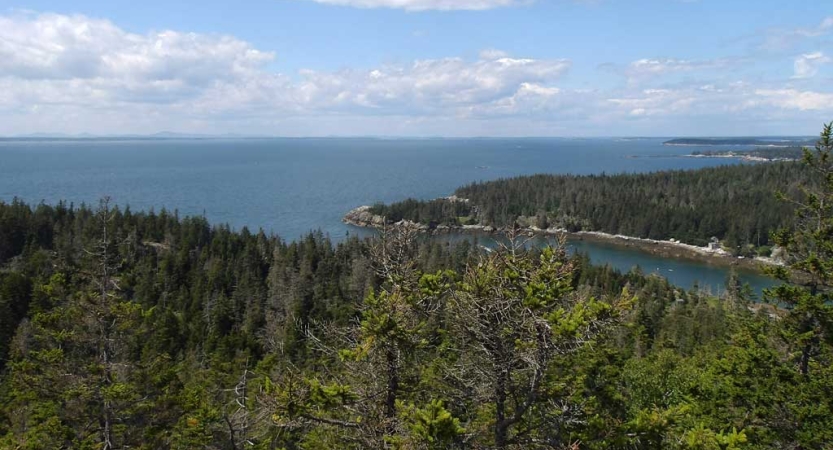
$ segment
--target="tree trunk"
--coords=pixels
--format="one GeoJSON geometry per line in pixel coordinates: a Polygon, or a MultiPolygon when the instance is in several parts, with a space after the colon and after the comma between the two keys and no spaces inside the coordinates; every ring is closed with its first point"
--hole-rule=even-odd
{"type": "MultiPolygon", "coordinates": [[[[103,441],[102,450],[111,450],[114,448],[112,431],[112,408],[109,400],[104,397],[102,405],[102,439],[103,441]]],[[[110,362],[108,349],[107,351],[106,347],[102,353],[102,357],[104,369],[103,387],[109,387],[112,383],[110,362]]],[[[107,345],[106,337],[104,345],[107,345]]]]}
{"type": "MultiPolygon", "coordinates": [[[[799,372],[805,377],[809,375],[809,363],[818,344],[819,344],[819,340],[814,331],[814,334],[805,344],[802,348],[799,364],[799,372]]],[[[803,328],[805,330],[814,330],[818,324],[814,317],[808,314],[804,321],[803,328]]],[[[811,294],[816,296],[817,288],[815,285],[811,287],[811,294]]]]}
{"type": "Polygon", "coordinates": [[[500,367],[496,372],[495,397],[495,407],[496,411],[495,422],[495,447],[499,449],[506,448],[508,436],[507,429],[505,404],[507,398],[506,394],[507,372],[500,367]]]}
{"type": "Polygon", "coordinates": [[[387,387],[385,409],[385,414],[387,418],[396,418],[396,402],[399,385],[399,375],[398,358],[395,349],[390,348],[386,350],[387,374],[387,387]]]}

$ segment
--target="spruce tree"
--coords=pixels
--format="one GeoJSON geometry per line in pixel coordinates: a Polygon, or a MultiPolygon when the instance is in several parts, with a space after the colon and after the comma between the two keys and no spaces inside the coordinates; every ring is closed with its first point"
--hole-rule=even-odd
{"type": "Polygon", "coordinates": [[[814,149],[804,149],[803,162],[811,169],[812,177],[809,184],[802,186],[800,198],[790,198],[781,192],[780,198],[794,204],[796,209],[794,226],[779,231],[773,235],[774,241],[786,251],[786,265],[768,270],[785,283],[766,292],[769,301],[786,307],[789,312],[787,317],[789,338],[792,348],[796,349],[798,370],[801,374],[809,376],[813,361],[818,359],[824,352],[823,346],[833,344],[833,249],[833,122],[826,124],[814,149]]]}

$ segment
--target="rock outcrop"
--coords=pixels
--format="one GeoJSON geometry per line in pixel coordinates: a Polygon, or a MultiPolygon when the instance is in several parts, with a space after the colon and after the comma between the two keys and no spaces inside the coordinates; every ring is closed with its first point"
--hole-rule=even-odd
{"type": "Polygon", "coordinates": [[[388,223],[385,217],[371,213],[371,206],[361,206],[348,212],[343,218],[343,222],[354,226],[372,228],[381,228],[387,225],[399,227],[406,227],[416,229],[422,231],[430,231],[427,225],[405,220],[394,223],[388,223]]]}

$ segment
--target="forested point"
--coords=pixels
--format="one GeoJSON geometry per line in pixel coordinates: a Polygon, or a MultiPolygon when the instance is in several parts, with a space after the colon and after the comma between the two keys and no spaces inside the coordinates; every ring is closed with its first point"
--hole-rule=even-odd
{"type": "Polygon", "coordinates": [[[801,147],[760,147],[750,150],[693,150],[689,156],[702,157],[731,157],[746,158],[764,161],[791,161],[800,160],[803,156],[803,151],[801,147]]]}
{"type": "Polygon", "coordinates": [[[780,138],[735,137],[737,138],[676,138],[663,142],[664,145],[679,145],[702,146],[781,146],[783,147],[788,146],[813,146],[816,140],[810,139],[780,138]]]}
{"type": "MultiPolygon", "coordinates": [[[[349,239],[336,244],[317,232],[292,243],[262,232],[211,225],[203,218],[119,209],[104,198],[98,207],[0,202],[0,449],[319,449],[342,448],[457,449],[741,449],[828,448],[833,440],[833,288],[833,142],[829,125],[816,151],[804,153],[814,181],[799,185],[792,223],[771,237],[787,253],[787,266],[769,269],[786,284],[766,292],[765,305],[731,275],[721,292],[677,289],[659,277],[592,266],[584,256],[567,257],[562,244],[537,250],[511,244],[487,252],[468,240],[454,246],[416,237],[412,229],[398,227],[370,240],[349,239]]],[[[762,166],[758,170],[798,170],[789,166],[762,166]]]]}
{"type": "Polygon", "coordinates": [[[789,225],[793,217],[794,205],[777,198],[779,192],[792,199],[801,196],[801,187],[811,181],[806,165],[800,163],[780,162],[763,164],[740,164],[694,170],[663,171],[643,174],[559,175],[534,175],[474,183],[457,189],[453,195],[469,201],[451,201],[444,199],[424,201],[410,199],[388,205],[376,204],[369,211],[394,223],[403,219],[432,226],[480,225],[501,228],[523,227],[560,228],[569,231],[597,231],[634,237],[660,240],[675,239],[688,244],[704,246],[715,236],[727,250],[736,255],[769,255],[772,232],[789,225]]]}

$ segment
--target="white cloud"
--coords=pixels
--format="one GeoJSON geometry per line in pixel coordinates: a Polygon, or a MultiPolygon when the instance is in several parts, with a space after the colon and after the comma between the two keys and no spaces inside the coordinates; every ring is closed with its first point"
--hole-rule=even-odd
{"type": "MultiPolygon", "coordinates": [[[[300,116],[343,115],[437,115],[451,117],[469,114],[472,109],[507,98],[551,95],[558,90],[552,86],[570,67],[569,60],[517,58],[498,50],[484,50],[476,60],[449,58],[418,60],[406,65],[388,65],[367,69],[350,69],[334,72],[300,70],[295,78],[270,71],[267,65],[276,55],[256,49],[250,44],[230,36],[189,33],[167,30],[141,34],[127,32],[108,21],[73,15],[42,14],[0,17],[0,117],[9,117],[4,126],[31,128],[49,116],[63,117],[55,126],[98,132],[120,116],[129,125],[131,116],[142,115],[145,120],[158,120],[157,128],[173,128],[186,123],[254,118],[266,122],[300,116]],[[37,110],[38,120],[31,116],[37,110]]],[[[0,133],[14,131],[0,128],[0,133]]]]}
{"type": "Polygon", "coordinates": [[[801,91],[794,89],[759,89],[754,93],[760,97],[760,103],[767,104],[786,109],[793,109],[803,111],[824,111],[833,112],[833,94],[810,91],[801,91]]]}
{"type": "MultiPolygon", "coordinates": [[[[726,82],[726,70],[715,78],[714,69],[731,65],[738,60],[639,59],[626,68],[639,82],[616,87],[571,89],[565,76],[573,66],[568,59],[520,57],[488,48],[472,59],[449,57],[334,71],[302,70],[290,75],[274,72],[269,66],[278,56],[232,36],[164,30],[137,34],[129,32],[108,21],[79,15],[23,14],[0,17],[0,134],[43,132],[144,133],[168,130],[211,133],[230,132],[261,134],[443,134],[447,135],[552,134],[605,134],[674,133],[663,124],[683,126],[700,117],[721,124],[753,119],[765,124],[774,117],[795,120],[810,117],[816,124],[820,112],[832,112],[833,97],[818,77],[802,81],[803,90],[795,90],[787,81],[726,82]],[[669,75],[700,71],[697,80],[669,84],[669,75]]],[[[801,56],[809,67],[797,66],[796,75],[809,76],[828,56],[810,53],[801,56]]]]}
{"type": "Polygon", "coordinates": [[[528,1],[516,0],[311,0],[318,3],[363,8],[392,8],[413,11],[439,10],[443,11],[456,10],[484,10],[528,3],[528,1]]]}
{"type": "Polygon", "coordinates": [[[833,16],[831,16],[823,19],[817,26],[810,28],[800,28],[795,30],[796,33],[807,37],[813,37],[823,35],[827,33],[833,29],[833,16]]]}
{"type": "Polygon", "coordinates": [[[220,77],[228,78],[250,74],[275,57],[272,53],[258,51],[245,42],[229,36],[217,36],[169,31],[154,32],[144,35],[127,33],[106,20],[91,19],[84,16],[67,16],[52,14],[46,14],[35,17],[0,17],[0,73],[30,79],[81,79],[114,78],[139,81],[143,79],[164,80],[177,80],[191,84],[201,84],[220,77]]]}
{"type": "Polygon", "coordinates": [[[623,98],[611,98],[606,100],[621,112],[631,116],[640,116],[638,117],[661,115],[691,114],[696,112],[694,106],[699,102],[705,101],[705,97],[696,95],[690,89],[646,89],[623,98]]]}
{"type": "Polygon", "coordinates": [[[637,81],[670,74],[677,73],[691,72],[701,70],[711,70],[728,67],[734,62],[729,59],[699,60],[688,60],[668,58],[662,59],[646,59],[637,60],[630,63],[623,73],[632,81],[637,81]]]}
{"type": "Polygon", "coordinates": [[[545,115],[552,119],[554,115],[561,115],[567,104],[572,104],[575,97],[559,88],[543,86],[538,84],[524,82],[510,95],[502,96],[494,101],[475,104],[461,110],[460,115],[467,117],[478,117],[482,118],[493,117],[512,117],[536,115],[536,116],[545,115]]]}
{"type": "Polygon", "coordinates": [[[369,70],[348,70],[334,73],[309,71],[302,72],[303,79],[297,87],[305,104],[321,107],[344,107],[357,106],[384,112],[436,113],[485,102],[513,95],[523,85],[529,83],[552,83],[570,68],[570,62],[565,60],[542,60],[509,58],[498,52],[486,52],[476,61],[472,62],[457,58],[419,60],[408,66],[387,66],[369,70]]]}
{"type": "Polygon", "coordinates": [[[828,57],[821,52],[815,52],[813,53],[803,54],[796,58],[794,62],[794,73],[793,78],[801,79],[802,78],[810,78],[816,75],[821,65],[831,62],[831,58],[828,57]]]}
{"type": "Polygon", "coordinates": [[[495,49],[487,49],[481,51],[479,55],[481,59],[488,60],[492,60],[509,57],[510,55],[506,52],[501,50],[495,49]]]}
{"type": "Polygon", "coordinates": [[[126,104],[145,104],[174,105],[197,101],[212,91],[228,90],[232,86],[254,86],[272,83],[280,76],[264,74],[263,67],[275,57],[272,53],[257,50],[247,43],[230,36],[160,31],[141,35],[126,32],[108,21],[73,15],[42,14],[37,16],[23,15],[0,17],[0,84],[8,94],[0,105],[0,109],[26,108],[35,105],[45,108],[82,107],[92,111],[121,108],[126,104]]]}
{"type": "Polygon", "coordinates": [[[670,59],[639,59],[641,60],[633,61],[629,66],[628,71],[635,74],[648,74],[652,75],[659,74],[663,74],[671,72],[691,70],[694,66],[692,62],[684,60],[670,59]]]}
{"type": "Polygon", "coordinates": [[[801,27],[787,30],[781,29],[771,29],[766,31],[763,36],[763,40],[758,46],[765,50],[775,51],[786,50],[805,40],[827,35],[833,30],[833,16],[829,16],[821,20],[817,25],[810,27],[801,27]]]}

